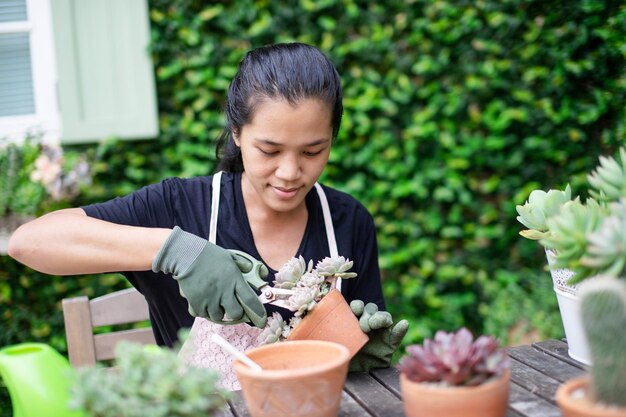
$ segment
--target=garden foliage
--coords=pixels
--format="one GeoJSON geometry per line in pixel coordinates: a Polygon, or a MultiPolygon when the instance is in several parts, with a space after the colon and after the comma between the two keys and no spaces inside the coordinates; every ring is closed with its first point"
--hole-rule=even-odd
{"type": "MultiPolygon", "coordinates": [[[[95,201],[121,194],[171,175],[193,176],[213,173],[215,166],[214,143],[224,123],[221,110],[227,86],[246,50],[262,45],[282,41],[301,41],[320,46],[338,67],[344,86],[345,117],[322,182],[353,194],[373,213],[378,230],[380,258],[388,307],[395,317],[412,321],[405,344],[432,336],[437,329],[450,330],[466,326],[478,333],[491,333],[510,343],[509,329],[535,328],[544,337],[563,336],[544,255],[537,245],[519,236],[515,209],[535,187],[562,188],[567,181],[577,190],[601,154],[612,153],[625,139],[624,113],[626,100],[626,9],[621,1],[480,0],[476,1],[392,0],[381,2],[345,0],[307,0],[278,2],[243,0],[216,3],[196,0],[150,0],[152,47],[159,99],[160,133],[158,140],[130,142],[110,141],[88,149],[96,159],[94,183],[85,201],[95,201]]],[[[63,334],[58,304],[66,289],[101,290],[100,284],[84,279],[52,279],[27,271],[3,257],[0,279],[0,314],[9,324],[3,327],[1,344],[29,340],[51,340],[59,348],[63,334]],[[33,321],[13,322],[13,315],[31,316],[33,321]]]]}

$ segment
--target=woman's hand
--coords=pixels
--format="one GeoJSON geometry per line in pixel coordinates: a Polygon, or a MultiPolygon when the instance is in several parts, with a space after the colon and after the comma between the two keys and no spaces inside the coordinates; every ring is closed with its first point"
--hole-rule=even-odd
{"type": "Polygon", "coordinates": [[[394,325],[391,314],[385,311],[378,311],[377,305],[373,303],[364,304],[362,300],[354,300],[349,304],[352,310],[359,320],[360,328],[369,335],[369,340],[366,344],[352,359],[349,367],[349,371],[357,371],[366,372],[371,369],[384,368],[390,367],[393,353],[398,349],[403,338],[406,334],[408,330],[408,320],[402,320],[394,325]]]}
{"type": "Polygon", "coordinates": [[[175,227],[153,260],[152,268],[154,272],[162,272],[170,274],[177,280],[181,293],[188,301],[190,314],[208,319],[219,324],[236,324],[250,320],[256,327],[264,327],[267,321],[267,315],[264,307],[244,278],[240,269],[230,252],[204,239],[175,227]]]}

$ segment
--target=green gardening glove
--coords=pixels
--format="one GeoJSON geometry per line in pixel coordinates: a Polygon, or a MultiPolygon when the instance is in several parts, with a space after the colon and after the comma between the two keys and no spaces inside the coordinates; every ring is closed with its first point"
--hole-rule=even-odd
{"type": "Polygon", "coordinates": [[[385,311],[379,311],[377,305],[373,303],[364,304],[362,300],[353,300],[350,304],[352,311],[359,319],[359,323],[362,331],[368,334],[369,340],[366,344],[352,359],[349,367],[349,371],[357,371],[366,372],[373,369],[390,367],[393,353],[397,350],[408,329],[408,320],[401,320],[393,326],[393,320],[391,314],[385,311]]]}
{"type": "Polygon", "coordinates": [[[195,235],[184,231],[176,226],[163,244],[154,259],[152,265],[152,271],[170,274],[177,280],[181,294],[188,300],[190,314],[208,319],[219,324],[234,324],[250,321],[257,327],[264,327],[267,321],[267,315],[264,307],[243,277],[237,263],[230,252],[195,235]]]}

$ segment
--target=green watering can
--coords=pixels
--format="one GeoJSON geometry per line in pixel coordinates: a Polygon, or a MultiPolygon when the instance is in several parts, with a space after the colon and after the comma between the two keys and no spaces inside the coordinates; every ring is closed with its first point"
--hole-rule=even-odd
{"type": "Polygon", "coordinates": [[[13,407],[13,417],[83,417],[82,413],[68,409],[70,394],[71,376],[72,368],[67,359],[48,345],[40,343],[24,343],[6,347],[0,350],[0,376],[8,388],[13,407]]]}

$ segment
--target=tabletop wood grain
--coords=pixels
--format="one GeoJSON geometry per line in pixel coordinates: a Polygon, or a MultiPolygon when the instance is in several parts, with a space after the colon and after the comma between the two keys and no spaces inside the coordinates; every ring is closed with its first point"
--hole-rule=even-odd
{"type": "MultiPolygon", "coordinates": [[[[561,383],[586,373],[586,367],[568,356],[566,343],[558,340],[549,340],[528,345],[509,348],[509,355],[511,359],[511,382],[508,408],[506,417],[560,417],[561,414],[555,402],[555,391],[561,383]]],[[[400,391],[398,371],[394,368],[373,370],[369,373],[349,373],[344,388],[339,416],[344,417],[362,416],[383,417],[404,417],[403,404],[400,391]]],[[[236,392],[234,397],[218,416],[223,417],[250,417],[240,392],[236,392]]]]}

